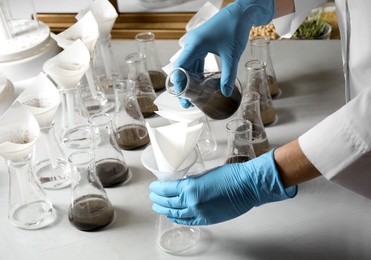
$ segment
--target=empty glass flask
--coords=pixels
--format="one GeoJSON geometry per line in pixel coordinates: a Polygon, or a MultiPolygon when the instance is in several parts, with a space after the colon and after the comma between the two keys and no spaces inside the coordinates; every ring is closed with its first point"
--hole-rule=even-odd
{"type": "Polygon", "coordinates": [[[123,156],[122,152],[119,147],[114,136],[111,117],[105,113],[102,113],[93,115],[89,118],[89,122],[95,135],[93,146],[94,155],[96,163],[96,173],[102,184],[105,188],[113,186],[118,184],[128,182],[130,175],[129,168],[126,163],[123,156]]]}
{"type": "Polygon", "coordinates": [[[71,196],[71,203],[68,212],[68,218],[71,224],[76,228],[83,231],[91,231],[99,229],[108,225],[113,222],[115,215],[115,211],[99,179],[96,174],[96,166],[93,152],[86,150],[82,150],[72,153],[69,157],[69,162],[71,165],[72,173],[71,196]]]}
{"type": "Polygon", "coordinates": [[[245,119],[233,119],[227,123],[226,127],[227,131],[228,143],[228,147],[226,159],[226,164],[233,163],[238,163],[245,162],[254,158],[255,158],[255,154],[254,149],[252,143],[252,126],[251,122],[245,119]]]}
{"type": "Polygon", "coordinates": [[[114,103],[114,85],[116,81],[122,79],[121,72],[116,62],[111,46],[111,34],[106,38],[98,38],[94,51],[94,62],[93,62],[96,73],[101,83],[103,89],[109,101],[114,103]]]}
{"type": "Polygon", "coordinates": [[[269,141],[261,118],[260,107],[260,96],[258,92],[252,91],[248,91],[246,90],[243,95],[243,97],[240,108],[238,112],[238,117],[250,121],[252,124],[252,143],[256,156],[258,156],[269,151],[270,147],[269,141]]]}
{"type": "Polygon", "coordinates": [[[161,90],[165,88],[165,82],[166,76],[165,72],[163,72],[161,63],[157,53],[155,42],[155,34],[151,32],[142,32],[144,33],[139,33],[135,36],[136,44],[137,42],[138,51],[146,55],[147,68],[149,76],[151,79],[152,85],[155,91],[161,90]]]}
{"type": "Polygon", "coordinates": [[[146,57],[144,54],[137,52],[138,53],[133,53],[126,56],[126,63],[128,66],[129,73],[128,74],[128,79],[135,81],[136,85],[136,98],[143,116],[146,117],[153,115],[157,108],[153,101],[157,98],[147,69],[146,61],[146,57]]]}
{"type": "Polygon", "coordinates": [[[221,74],[220,72],[200,73],[195,73],[189,72],[181,68],[176,68],[167,76],[166,83],[166,89],[171,95],[186,99],[199,108],[206,115],[213,119],[220,120],[228,118],[234,114],[238,109],[242,98],[241,91],[241,86],[239,81],[237,78],[236,80],[232,95],[229,98],[223,95],[220,88],[220,82],[221,74]]]}
{"type": "Polygon", "coordinates": [[[145,125],[145,121],[140,109],[136,96],[136,82],[131,80],[123,80],[116,83],[114,87],[115,93],[115,100],[116,102],[114,116],[114,133],[118,146],[122,149],[126,150],[130,150],[138,148],[147,145],[150,141],[147,129],[145,125]]]}
{"type": "Polygon", "coordinates": [[[265,69],[265,63],[260,60],[251,60],[244,64],[247,72],[246,81],[246,86],[243,91],[254,91],[259,93],[260,97],[260,112],[262,121],[264,125],[273,123],[276,119],[276,112],[272,100],[269,90],[267,77],[265,69]]]}
{"type": "Polygon", "coordinates": [[[255,36],[250,39],[252,59],[256,59],[261,60],[266,64],[266,71],[268,82],[268,84],[271,96],[274,97],[278,95],[280,91],[278,84],[276,75],[271,57],[270,52],[270,38],[266,36],[255,36]]]}

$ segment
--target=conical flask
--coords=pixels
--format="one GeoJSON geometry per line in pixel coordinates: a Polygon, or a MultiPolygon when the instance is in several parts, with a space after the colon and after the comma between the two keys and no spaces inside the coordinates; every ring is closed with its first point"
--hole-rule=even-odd
{"type": "Polygon", "coordinates": [[[114,57],[111,46],[111,34],[106,38],[98,38],[95,48],[94,58],[94,62],[93,62],[96,73],[101,83],[103,89],[109,101],[114,103],[114,85],[118,80],[122,79],[122,76],[114,57]]]}
{"type": "Polygon", "coordinates": [[[118,184],[127,182],[130,178],[130,173],[129,168],[126,163],[123,155],[118,145],[114,136],[111,117],[105,113],[102,113],[93,115],[89,118],[89,122],[92,128],[95,135],[95,140],[93,146],[94,155],[96,163],[96,173],[102,184],[105,188],[113,186],[118,184]]]}
{"type": "Polygon", "coordinates": [[[142,147],[148,144],[150,140],[143,116],[137,101],[136,94],[136,88],[135,86],[136,82],[129,80],[123,80],[116,83],[114,88],[115,90],[115,98],[116,102],[114,116],[114,132],[116,141],[120,148],[126,150],[130,150],[142,147]]]}
{"type": "Polygon", "coordinates": [[[0,134],[1,138],[0,143],[0,155],[6,160],[9,176],[9,192],[8,217],[11,223],[17,227],[25,229],[38,229],[50,224],[55,220],[56,212],[36,177],[33,170],[32,163],[32,151],[39,135],[39,127],[37,121],[29,111],[22,105],[16,101],[1,118],[0,134]]]}
{"type": "Polygon", "coordinates": [[[146,58],[147,68],[152,84],[155,91],[159,91],[165,88],[165,83],[166,75],[162,69],[162,65],[158,56],[158,55],[155,43],[155,37],[154,33],[150,32],[144,32],[142,33],[138,33],[135,37],[136,42],[137,46],[139,52],[145,54],[146,58]]]}
{"type": "Polygon", "coordinates": [[[125,60],[129,70],[128,79],[136,82],[136,97],[141,111],[143,116],[146,117],[153,115],[157,108],[153,101],[157,98],[147,69],[146,60],[146,56],[141,53],[133,53],[128,55],[127,55],[125,60]]]}
{"type": "MultiPolygon", "coordinates": [[[[184,252],[193,248],[197,245],[201,237],[202,228],[195,226],[187,226],[174,223],[169,221],[165,215],[158,215],[157,217],[155,229],[155,240],[157,245],[166,252],[171,253],[179,253],[184,252]]],[[[153,150],[152,146],[148,146],[143,152],[141,158],[142,164],[158,178],[158,180],[175,180],[180,178],[184,178],[191,169],[198,161],[199,152],[195,149],[191,152],[181,165],[175,170],[171,172],[164,172],[159,170],[153,150]]]]}
{"type": "Polygon", "coordinates": [[[93,57],[89,63],[89,67],[82,78],[79,84],[79,89],[82,100],[84,104],[90,115],[103,112],[107,112],[113,107],[113,103],[109,102],[104,91],[100,80],[98,77],[93,64],[93,57]]]}
{"type": "Polygon", "coordinates": [[[251,122],[245,119],[233,119],[227,123],[226,127],[227,131],[228,143],[228,147],[226,159],[226,164],[233,163],[238,163],[245,162],[254,158],[255,158],[255,154],[254,149],[252,143],[252,126],[251,122]]]}
{"type": "Polygon", "coordinates": [[[252,143],[256,157],[269,151],[270,150],[270,146],[264,126],[261,118],[260,107],[260,94],[254,91],[250,91],[246,90],[243,95],[243,97],[240,108],[238,112],[238,117],[250,121],[252,124],[252,143]]]}
{"type": "Polygon", "coordinates": [[[268,125],[276,121],[276,112],[272,100],[269,90],[267,76],[265,70],[265,63],[260,60],[251,60],[244,64],[247,72],[246,77],[246,86],[243,91],[255,91],[259,93],[260,97],[260,112],[262,121],[264,125],[268,125]]]}
{"type": "Polygon", "coordinates": [[[17,100],[29,110],[35,117],[40,127],[40,135],[34,147],[34,155],[32,161],[36,177],[39,179],[43,188],[50,189],[57,189],[62,188],[70,184],[70,168],[65,154],[55,136],[55,129],[54,118],[60,103],[60,94],[52,82],[47,78],[45,74],[40,73],[38,77],[20,94],[17,100]]]}
{"type": "Polygon", "coordinates": [[[85,45],[79,39],[66,48],[58,55],[46,61],[43,65],[44,70],[56,83],[60,92],[61,98],[61,113],[58,132],[57,134],[61,143],[68,148],[89,148],[91,143],[90,136],[85,133],[90,133],[90,128],[87,121],[89,116],[90,116],[82,101],[78,86],[79,82],[89,67],[90,55],[85,45]]]}
{"type": "Polygon", "coordinates": [[[186,99],[199,108],[206,115],[213,119],[220,120],[225,119],[233,115],[237,111],[241,101],[242,96],[241,93],[241,86],[239,80],[236,78],[234,89],[230,97],[227,97],[222,94],[220,87],[221,72],[199,73],[188,72],[182,68],[176,68],[168,74],[166,81],[166,89],[171,95],[186,99]]]}
{"type": "Polygon", "coordinates": [[[113,222],[115,215],[115,211],[99,179],[96,174],[96,168],[94,154],[86,149],[72,153],[69,157],[69,162],[72,166],[71,203],[68,212],[68,218],[71,224],[78,229],[84,231],[90,231],[97,230],[108,225],[113,222]]]}
{"type": "Polygon", "coordinates": [[[270,38],[266,36],[255,36],[250,39],[252,59],[256,59],[261,60],[266,64],[266,71],[268,82],[268,84],[271,96],[274,97],[278,95],[280,91],[278,84],[276,75],[271,57],[270,52],[270,38]]]}

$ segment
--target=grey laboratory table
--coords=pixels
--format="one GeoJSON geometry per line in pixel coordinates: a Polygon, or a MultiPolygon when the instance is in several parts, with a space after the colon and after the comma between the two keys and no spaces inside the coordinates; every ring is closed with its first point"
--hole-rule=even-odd
{"type": "MultiPolygon", "coordinates": [[[[328,181],[322,176],[299,186],[299,192],[294,199],[260,206],[233,220],[219,224],[202,227],[202,236],[198,246],[181,255],[172,255],[162,251],[156,245],[154,239],[156,215],[151,209],[152,204],[149,198],[149,184],[156,179],[154,175],[143,167],[140,159],[143,149],[123,152],[133,176],[128,184],[106,189],[117,215],[114,223],[105,229],[94,232],[82,232],[70,225],[66,213],[70,201],[69,188],[58,190],[45,190],[57,211],[57,220],[52,224],[40,230],[23,230],[15,227],[7,220],[8,196],[8,174],[4,159],[0,159],[0,259],[54,260],[97,259],[117,260],[122,259],[134,260],[145,259],[205,259],[209,260],[266,259],[371,259],[371,201],[328,181]]],[[[267,134],[272,147],[278,147],[298,137],[313,126],[345,104],[343,68],[341,59],[340,40],[320,41],[300,41],[282,40],[271,42],[271,55],[279,83],[281,94],[272,101],[277,111],[278,119],[274,124],[266,127],[267,134]]],[[[227,142],[225,124],[230,119],[221,121],[211,120],[210,124],[218,146],[214,154],[205,160],[207,167],[213,167],[224,162],[227,142]]],[[[136,51],[135,41],[113,40],[112,47],[117,62],[124,71],[124,59],[126,55],[136,51]]],[[[179,50],[178,42],[171,40],[156,40],[157,49],[162,62],[166,64],[171,56],[179,50]]],[[[238,77],[243,85],[246,80],[244,65],[249,58],[249,45],[240,61],[238,77]]],[[[169,124],[167,120],[156,115],[147,119],[153,127],[169,124]]],[[[332,135],[324,129],[323,135],[332,135]]]]}

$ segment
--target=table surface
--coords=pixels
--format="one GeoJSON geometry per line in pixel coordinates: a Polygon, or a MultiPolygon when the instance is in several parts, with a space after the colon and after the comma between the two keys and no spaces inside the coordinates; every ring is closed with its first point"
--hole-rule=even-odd
{"type": "MultiPolygon", "coordinates": [[[[128,184],[106,189],[109,197],[115,208],[117,216],[115,222],[107,228],[96,232],[82,232],[71,226],[66,215],[70,197],[69,188],[58,190],[45,190],[57,211],[57,220],[52,224],[40,230],[24,230],[14,227],[7,218],[8,198],[8,173],[3,159],[0,160],[0,243],[1,259],[143,259],[229,259],[371,259],[371,201],[334,184],[321,177],[301,185],[297,196],[293,199],[264,205],[253,209],[239,218],[220,224],[202,227],[202,236],[198,246],[180,256],[168,254],[157,247],[154,241],[154,232],[156,215],[151,209],[148,185],[156,178],[142,166],[140,159],[142,149],[134,151],[124,151],[125,159],[134,175],[128,184]]],[[[344,79],[342,69],[340,43],[337,39],[328,41],[275,41],[271,43],[271,55],[282,94],[273,100],[278,116],[278,122],[266,128],[271,147],[278,147],[296,138],[344,104],[344,79]]],[[[227,142],[225,126],[227,120],[221,121],[211,120],[210,124],[218,145],[216,152],[205,162],[210,167],[222,164],[225,156],[227,142]]],[[[122,64],[126,55],[137,50],[133,41],[115,41],[111,45],[118,63],[122,64]]],[[[179,47],[176,41],[158,41],[156,43],[160,58],[165,65],[179,47]]],[[[249,58],[248,47],[240,61],[238,76],[244,85],[246,73],[243,66],[249,58]]],[[[158,116],[147,119],[153,127],[169,124],[167,120],[158,116]]]]}

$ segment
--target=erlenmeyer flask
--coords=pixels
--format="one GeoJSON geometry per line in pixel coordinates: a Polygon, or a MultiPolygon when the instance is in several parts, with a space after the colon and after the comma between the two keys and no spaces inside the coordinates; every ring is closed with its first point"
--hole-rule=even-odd
{"type": "Polygon", "coordinates": [[[250,91],[246,90],[243,94],[243,97],[240,108],[238,112],[238,118],[246,119],[252,123],[252,143],[256,156],[258,156],[269,151],[270,147],[269,143],[263,123],[261,118],[260,107],[260,94],[254,91],[250,91]]]}
{"type": "MultiPolygon", "coordinates": [[[[156,222],[156,232],[155,234],[156,244],[163,250],[170,253],[177,253],[184,252],[196,246],[201,238],[201,231],[200,227],[194,226],[187,226],[174,223],[169,221],[165,215],[158,215],[156,222]]],[[[156,176],[160,180],[175,180],[180,178],[184,178],[193,166],[198,160],[199,152],[195,148],[184,161],[179,168],[171,172],[163,172],[159,170],[153,151],[152,146],[148,146],[143,152],[141,158],[142,164],[156,176]]]]}
{"type": "Polygon", "coordinates": [[[267,76],[265,70],[265,63],[260,60],[249,60],[245,65],[247,73],[246,82],[246,86],[243,91],[255,91],[259,93],[260,97],[260,112],[262,121],[264,125],[273,123],[276,119],[276,113],[269,90],[267,76]]]}
{"type": "Polygon", "coordinates": [[[114,132],[117,143],[121,149],[128,150],[135,149],[147,145],[150,141],[147,129],[145,125],[145,122],[136,98],[136,88],[135,86],[136,82],[129,80],[123,80],[116,83],[114,87],[115,93],[115,98],[116,102],[114,116],[114,132]]]}
{"type": "Polygon", "coordinates": [[[273,64],[270,53],[270,38],[266,36],[255,36],[250,39],[252,59],[255,59],[262,60],[266,65],[265,69],[267,74],[268,84],[271,96],[274,97],[278,95],[280,91],[277,81],[277,79],[273,64]]]}
{"type": "Polygon", "coordinates": [[[162,67],[157,51],[155,44],[155,37],[154,33],[150,32],[145,32],[141,33],[138,33],[135,38],[137,45],[138,51],[146,55],[147,68],[154,90],[157,91],[161,90],[165,88],[165,84],[166,74],[162,71],[162,67]]]}
{"type": "Polygon", "coordinates": [[[200,73],[194,73],[188,72],[181,68],[176,68],[167,76],[166,83],[166,89],[171,95],[187,99],[188,100],[195,105],[204,113],[211,118],[219,120],[225,119],[233,115],[237,110],[240,104],[242,96],[240,83],[238,79],[236,79],[235,86],[231,96],[227,97],[222,94],[220,88],[220,82],[221,74],[220,72],[200,73]]]}
{"type": "Polygon", "coordinates": [[[217,143],[216,141],[210,125],[208,117],[205,115],[200,118],[190,123],[189,125],[196,125],[202,123],[202,130],[197,142],[197,146],[202,157],[202,158],[206,158],[212,155],[215,151],[217,147],[217,143]]]}
{"type": "Polygon", "coordinates": [[[98,38],[95,48],[94,61],[94,67],[97,75],[101,83],[103,89],[109,101],[114,103],[114,84],[119,80],[123,78],[114,57],[111,46],[111,34],[106,38],[98,38]]]}
{"type": "Polygon", "coordinates": [[[89,122],[92,128],[95,135],[93,147],[96,164],[96,173],[102,184],[104,188],[109,187],[117,184],[126,182],[129,180],[130,176],[129,168],[126,163],[123,155],[118,145],[114,136],[111,117],[105,113],[102,113],[94,115],[89,118],[89,122]]]}
{"type": "Polygon", "coordinates": [[[255,158],[255,154],[254,149],[252,143],[252,125],[250,121],[243,119],[234,119],[229,121],[226,126],[227,130],[228,144],[228,149],[226,159],[226,164],[233,163],[238,163],[245,162],[254,158],[255,158]]]}
{"type": "Polygon", "coordinates": [[[125,60],[129,70],[128,79],[136,82],[136,97],[141,111],[143,116],[146,117],[153,115],[157,108],[157,107],[154,103],[156,96],[147,68],[145,55],[141,53],[133,53],[126,56],[125,60]]]}
{"type": "Polygon", "coordinates": [[[71,203],[68,212],[68,218],[71,224],[78,229],[84,231],[90,231],[99,229],[111,223],[114,219],[115,215],[115,211],[99,179],[96,174],[96,168],[94,156],[92,152],[85,150],[72,153],[69,157],[69,163],[71,164],[72,172],[71,203]]]}
{"type": "Polygon", "coordinates": [[[113,106],[113,104],[109,102],[106,96],[102,86],[101,82],[96,73],[93,63],[93,58],[90,61],[88,70],[85,73],[80,82],[79,87],[81,98],[86,108],[90,115],[102,112],[108,112],[113,106]]]}
{"type": "Polygon", "coordinates": [[[55,210],[36,177],[32,165],[32,151],[40,133],[38,123],[32,114],[22,105],[16,101],[1,118],[0,131],[1,140],[0,141],[0,154],[5,160],[7,164],[9,176],[9,192],[8,217],[12,224],[20,228],[29,229],[37,229],[46,226],[54,221],[56,214],[55,210]]]}

